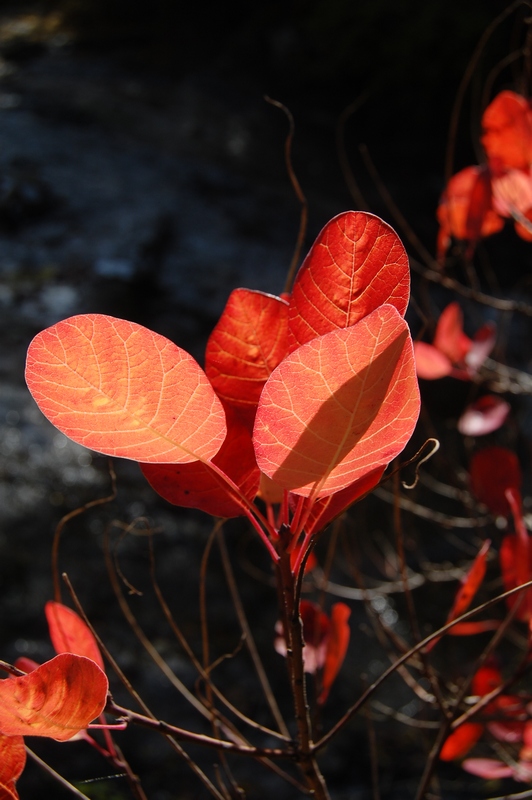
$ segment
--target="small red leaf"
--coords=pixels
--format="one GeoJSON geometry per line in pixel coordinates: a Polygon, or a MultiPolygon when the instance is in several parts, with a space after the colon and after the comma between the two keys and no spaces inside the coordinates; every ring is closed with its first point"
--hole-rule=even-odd
{"type": "Polygon", "coordinates": [[[496,430],[502,426],[508,416],[510,409],[510,405],[505,401],[500,398],[493,395],[484,395],[465,409],[458,421],[458,429],[463,435],[474,436],[479,436],[486,435],[496,430]]]}
{"type": "Polygon", "coordinates": [[[462,580],[461,585],[456,594],[454,602],[446,621],[449,622],[457,618],[467,611],[484,578],[486,571],[486,559],[491,544],[491,540],[486,540],[483,544],[479,552],[473,562],[468,572],[462,580]]]}
{"type": "Polygon", "coordinates": [[[433,345],[448,357],[453,364],[461,364],[472,345],[472,340],[463,333],[463,313],[458,303],[452,301],[441,313],[436,328],[433,345]]]}
{"type": "MultiPolygon", "coordinates": [[[[189,464],[178,465],[160,464],[140,464],[142,472],[154,490],[169,502],[175,505],[198,509],[217,517],[232,518],[243,514],[243,502],[227,484],[206,464],[196,462],[189,464]]],[[[256,461],[250,432],[246,426],[239,421],[235,414],[229,411],[227,416],[228,434],[218,453],[213,457],[212,462],[222,470],[236,485],[249,501],[253,501],[258,491],[260,474],[256,461]]]]}
{"type": "Polygon", "coordinates": [[[58,602],[50,601],[45,604],[45,613],[49,628],[50,637],[56,653],[70,653],[88,658],[95,662],[101,670],[105,671],[103,659],[96,641],[91,631],[84,621],[73,610],[58,602]]]}
{"type": "Polygon", "coordinates": [[[305,523],[305,530],[309,536],[322,530],[333,520],[354,503],[377,486],[384,472],[384,467],[379,467],[348,486],[344,489],[315,501],[312,505],[310,513],[305,523]]]}
{"type": "Polygon", "coordinates": [[[0,800],[7,798],[18,797],[15,788],[15,783],[23,772],[26,761],[26,754],[23,737],[21,736],[7,736],[0,733],[0,800]],[[5,792],[4,796],[1,791],[5,792]]]}
{"type": "Polygon", "coordinates": [[[318,699],[319,704],[324,704],[328,696],[331,687],[334,682],[346,656],[350,638],[350,630],[348,622],[352,610],[345,604],[340,602],[333,605],[331,612],[331,624],[327,642],[325,661],[323,670],[322,681],[322,690],[318,699]]]}
{"type": "Polygon", "coordinates": [[[355,325],[345,329],[336,330],[308,342],[283,360],[267,382],[262,393],[255,423],[254,442],[259,468],[281,486],[300,495],[316,498],[339,491],[390,462],[405,446],[415,426],[419,411],[419,393],[414,364],[412,345],[407,326],[394,307],[385,304],[355,325]]]}
{"type": "Polygon", "coordinates": [[[437,212],[437,217],[440,224],[440,231],[438,237],[438,257],[443,258],[450,242],[450,237],[475,243],[479,238],[488,236],[501,230],[505,221],[491,208],[492,200],[490,174],[486,167],[477,167],[471,166],[462,170],[450,179],[440,201],[437,212]]]}
{"type": "Polygon", "coordinates": [[[453,366],[450,359],[433,345],[417,340],[414,344],[414,350],[417,374],[419,378],[427,380],[433,380],[442,378],[451,375],[453,371],[453,366]]]}
{"type": "Polygon", "coordinates": [[[484,132],[481,140],[487,156],[490,168],[494,173],[513,168],[527,170],[532,160],[532,113],[529,101],[525,98],[511,91],[504,91],[499,93],[485,110],[482,119],[482,127],[484,132]]]}
{"type": "Polygon", "coordinates": [[[105,706],[108,687],[108,682],[104,672],[90,659],[70,654],[61,654],[43,664],[28,675],[0,680],[0,732],[8,736],[31,735],[50,737],[58,741],[66,741],[87,727],[90,722],[101,714],[105,706]]]}
{"type": "Polygon", "coordinates": [[[469,636],[494,630],[498,630],[501,624],[500,620],[480,620],[482,621],[470,622],[466,622],[458,623],[449,630],[448,634],[456,636],[469,636]]]}
{"type": "Polygon", "coordinates": [[[453,731],[445,741],[440,753],[440,759],[446,761],[462,758],[469,751],[482,735],[484,729],[482,724],[478,723],[465,722],[453,731]]]}
{"type": "Polygon", "coordinates": [[[246,289],[236,289],[231,293],[224,310],[207,343],[205,359],[205,371],[217,394],[223,401],[240,409],[248,409],[254,413],[264,384],[273,370],[287,354],[288,344],[288,305],[286,301],[272,295],[246,289]]]}
{"type": "Polygon", "coordinates": [[[511,451],[505,448],[493,446],[478,450],[473,456],[470,463],[470,471],[471,489],[478,500],[486,505],[493,514],[506,516],[510,514],[510,508],[505,493],[506,489],[512,487],[519,490],[522,482],[522,476],[517,456],[511,451]]]}
{"type": "Polygon", "coordinates": [[[399,237],[390,226],[374,215],[359,211],[350,211],[337,215],[321,231],[297,274],[290,300],[289,313],[290,351],[321,334],[351,326],[383,304],[391,304],[403,316],[408,304],[410,283],[408,257],[399,237]]]}
{"type": "Polygon", "coordinates": [[[38,334],[29,345],[26,368],[27,384],[40,409],[57,428],[78,443],[102,453],[146,462],[165,463],[185,463],[212,458],[220,448],[226,433],[224,411],[205,374],[190,355],[165,338],[137,324],[99,314],[88,314],[70,318],[38,334]]]}

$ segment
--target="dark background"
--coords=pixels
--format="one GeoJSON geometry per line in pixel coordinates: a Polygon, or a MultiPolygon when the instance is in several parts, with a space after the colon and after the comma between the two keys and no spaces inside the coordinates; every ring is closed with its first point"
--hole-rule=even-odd
{"type": "MultiPolygon", "coordinates": [[[[231,289],[240,285],[280,292],[297,237],[300,211],[284,167],[285,116],[263,100],[265,94],[287,105],[294,117],[293,165],[310,205],[306,247],[330,216],[354,206],[338,156],[338,129],[345,109],[357,106],[344,125],[346,155],[371,210],[394,222],[358,149],[365,143],[383,181],[411,226],[433,253],[436,234],[435,209],[443,186],[450,114],[461,79],[481,35],[508,4],[484,0],[429,2],[350,1],[184,3],[173,0],[61,0],[39,3],[0,3],[0,571],[0,639],[7,661],[26,654],[41,661],[52,656],[42,609],[52,592],[49,558],[53,529],[63,514],[109,491],[107,460],[73,445],[44,422],[23,385],[24,354],[33,334],[70,314],[97,311],[127,317],[169,336],[201,361],[206,339],[231,289]]],[[[117,463],[118,496],[114,503],[81,516],[65,528],[60,567],[68,571],[91,619],[131,679],[159,714],[198,731],[202,725],[170,689],[135,641],[119,613],[105,573],[102,552],[105,531],[114,537],[140,516],[156,531],[158,575],[177,619],[199,653],[198,571],[211,523],[204,515],[169,508],[145,485],[135,464],[117,463]]],[[[480,109],[494,89],[514,86],[523,62],[502,61],[523,42],[524,5],[497,28],[484,50],[466,95],[453,169],[472,163],[480,109]]],[[[228,539],[251,622],[280,700],[286,699],[283,665],[271,645],[277,609],[264,552],[239,524],[228,527],[228,539]]],[[[147,568],[147,542],[141,522],[120,541],[120,565],[127,579],[146,594],[129,598],[144,627],[183,680],[192,687],[195,675],[174,643],[154,601],[147,568]]],[[[207,796],[191,773],[155,738],[127,733],[123,743],[152,800],[207,796]]],[[[428,738],[388,722],[378,730],[382,797],[413,797],[428,738]]],[[[388,663],[368,631],[361,604],[353,604],[353,639],[349,661],[326,710],[327,726],[388,663]]],[[[370,797],[366,729],[360,719],[324,755],[324,768],[336,799],[370,797]]],[[[213,657],[235,650],[239,636],[218,557],[213,557],[208,576],[213,657]]],[[[108,775],[108,766],[81,744],[34,743],[36,749],[74,782],[108,775]]],[[[245,653],[221,666],[220,679],[235,703],[269,723],[245,653]]],[[[256,765],[237,763],[236,772],[251,797],[299,796],[256,765]]],[[[371,498],[353,515],[350,536],[379,538],[391,525],[387,507],[371,498]]],[[[32,764],[19,782],[21,798],[67,797],[32,764]]],[[[441,790],[447,798],[473,794],[458,767],[449,766],[441,790]]],[[[80,785],[91,797],[120,798],[128,794],[118,779],[80,785]]],[[[499,282],[510,285],[530,265],[528,253],[504,264],[499,282]]],[[[397,680],[384,699],[415,714],[412,697],[397,680]]],[[[448,607],[454,587],[441,585],[426,607],[428,622],[434,609],[448,607]]],[[[212,756],[193,752],[210,771],[212,756]]],[[[437,548],[430,528],[424,546],[437,548]]],[[[378,612],[395,612],[392,600],[378,612]]],[[[455,648],[457,669],[465,652],[455,648]]],[[[416,522],[410,536],[424,529],[416,522]]]]}

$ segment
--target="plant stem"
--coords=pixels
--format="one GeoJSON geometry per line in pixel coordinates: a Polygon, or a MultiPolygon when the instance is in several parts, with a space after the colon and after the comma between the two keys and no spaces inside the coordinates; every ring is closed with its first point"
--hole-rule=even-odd
{"type": "Polygon", "coordinates": [[[290,557],[281,538],[278,544],[280,556],[278,564],[278,573],[282,594],[282,607],[281,611],[287,650],[287,664],[294,704],[294,709],[298,735],[296,750],[297,763],[312,796],[318,800],[331,800],[325,782],[315,758],[310,716],[306,693],[306,683],[304,671],[303,652],[304,642],[295,579],[290,566],[290,557]]]}

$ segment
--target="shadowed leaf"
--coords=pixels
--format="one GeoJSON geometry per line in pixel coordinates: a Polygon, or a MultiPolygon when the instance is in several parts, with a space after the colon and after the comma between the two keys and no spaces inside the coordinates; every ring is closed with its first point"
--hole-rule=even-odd
{"type": "Polygon", "coordinates": [[[78,443],[102,453],[147,462],[183,463],[212,458],[220,447],[225,435],[225,417],[223,409],[203,371],[190,355],[165,338],[137,324],[99,314],[89,314],[70,318],[38,334],[29,345],[26,368],[26,378],[29,389],[41,410],[58,429],[78,443]]]}
{"type": "Polygon", "coordinates": [[[346,656],[350,638],[350,630],[348,622],[352,610],[344,603],[340,602],[333,605],[331,612],[331,622],[330,629],[327,641],[327,646],[322,678],[322,690],[318,699],[319,704],[324,704],[328,696],[331,687],[334,682],[346,656]]]}
{"type": "Polygon", "coordinates": [[[512,451],[502,447],[492,446],[477,451],[472,458],[469,467],[471,488],[476,498],[487,506],[493,514],[507,516],[510,512],[510,507],[504,491],[508,488],[520,489],[522,481],[521,471],[517,457],[512,451]]]}
{"type": "MultiPolygon", "coordinates": [[[[142,472],[154,490],[169,502],[179,506],[199,509],[214,516],[229,518],[243,515],[242,500],[238,498],[228,485],[205,464],[198,462],[179,465],[159,464],[141,464],[142,472]]],[[[250,432],[246,426],[240,422],[235,414],[229,411],[227,416],[228,434],[218,453],[213,457],[212,462],[217,466],[238,486],[242,493],[249,501],[253,501],[259,488],[260,473],[257,466],[250,432]]]]}
{"type": "Polygon", "coordinates": [[[288,305],[286,301],[272,295],[246,289],[236,289],[230,295],[224,310],[207,343],[205,358],[205,371],[219,397],[226,403],[254,413],[264,384],[273,370],[286,355],[288,344],[288,305]]]}
{"type": "Polygon", "coordinates": [[[108,683],[106,676],[92,660],[71,654],[62,654],[46,662],[29,674],[21,677],[10,677],[0,681],[0,732],[9,736],[30,735],[50,737],[58,741],[65,741],[87,727],[90,722],[101,714],[106,702],[108,683]]]}
{"type": "Polygon", "coordinates": [[[315,337],[337,329],[351,326],[383,304],[391,304],[403,316],[408,304],[410,283],[408,257],[398,236],[390,226],[374,215],[359,211],[350,211],[337,215],[321,231],[297,274],[289,304],[290,351],[315,337]]]}
{"type": "Polygon", "coordinates": [[[340,491],[369,473],[385,466],[404,448],[415,426],[419,411],[419,393],[415,371],[412,345],[407,326],[394,307],[385,304],[352,327],[333,331],[307,343],[287,357],[272,374],[262,393],[255,424],[254,441],[259,468],[281,486],[300,495],[318,497],[340,491]]]}

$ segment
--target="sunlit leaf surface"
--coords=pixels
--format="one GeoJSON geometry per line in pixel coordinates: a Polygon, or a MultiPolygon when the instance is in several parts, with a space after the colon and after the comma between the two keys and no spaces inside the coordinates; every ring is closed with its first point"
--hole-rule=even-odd
{"type": "Polygon", "coordinates": [[[50,601],[45,604],[45,613],[49,628],[50,637],[56,653],[71,653],[91,659],[103,670],[105,669],[101,653],[92,633],[84,621],[71,609],[58,602],[50,601]]]}
{"type": "Polygon", "coordinates": [[[297,274],[289,304],[289,326],[291,350],[315,337],[337,329],[351,326],[383,304],[392,304],[402,316],[408,305],[410,283],[408,257],[400,239],[392,228],[378,217],[365,212],[349,211],[336,216],[321,231],[297,274]]]}
{"type": "Polygon", "coordinates": [[[87,727],[90,722],[101,714],[105,705],[108,687],[107,677],[94,662],[84,657],[68,654],[62,654],[46,662],[29,674],[21,677],[10,677],[0,681],[0,732],[9,736],[45,736],[64,742],[87,727]]]}
{"type": "Polygon", "coordinates": [[[211,458],[218,450],[225,436],[225,417],[223,409],[203,371],[190,355],[165,338],[135,323],[97,314],[88,314],[70,318],[38,334],[30,345],[27,358],[26,377],[29,389],[41,410],[58,429],[75,441],[87,447],[106,454],[140,461],[182,463],[211,458]]]}
{"type": "Polygon", "coordinates": [[[388,464],[405,446],[414,428],[419,412],[419,395],[411,341],[406,323],[393,306],[384,305],[352,327],[334,331],[312,340],[288,356],[272,374],[261,395],[254,431],[255,449],[259,468],[281,486],[298,494],[319,497],[341,490],[368,473],[388,464]]]}

